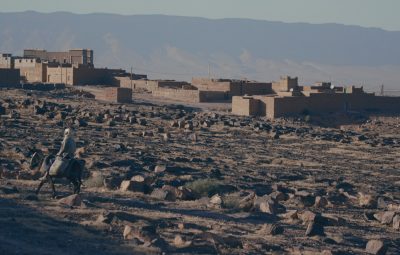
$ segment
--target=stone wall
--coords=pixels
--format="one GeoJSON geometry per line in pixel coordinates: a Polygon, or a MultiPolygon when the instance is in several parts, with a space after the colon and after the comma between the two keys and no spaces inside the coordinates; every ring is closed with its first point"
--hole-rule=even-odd
{"type": "Polygon", "coordinates": [[[79,66],[78,68],[71,66],[59,66],[55,67],[47,67],[47,77],[46,82],[53,83],[64,83],[68,85],[113,85],[114,83],[113,72],[119,70],[107,69],[89,68],[85,66],[79,66]]]}
{"type": "Polygon", "coordinates": [[[94,66],[93,61],[93,51],[89,49],[76,49],[70,50],[66,52],[47,52],[46,50],[28,49],[24,49],[24,57],[29,58],[37,58],[46,61],[50,62],[63,64],[82,65],[93,67],[94,66]]]}
{"type": "Polygon", "coordinates": [[[0,54],[0,68],[6,68],[10,69],[14,68],[14,60],[11,54],[6,54],[2,53],[4,54],[0,54]]]}
{"type": "Polygon", "coordinates": [[[285,97],[275,96],[265,96],[251,97],[251,99],[244,97],[234,97],[232,104],[232,113],[240,115],[252,115],[265,116],[272,119],[279,117],[302,114],[325,114],[337,112],[352,111],[372,112],[381,113],[400,113],[400,97],[390,97],[374,96],[373,94],[363,93],[315,93],[308,96],[289,96],[285,97]],[[250,105],[253,100],[258,102],[258,104],[254,103],[250,105]],[[259,109],[254,110],[254,106],[259,109]]]}
{"type": "Polygon", "coordinates": [[[157,97],[161,97],[171,99],[178,101],[194,103],[211,102],[220,102],[229,99],[226,92],[218,91],[204,91],[188,89],[183,89],[163,88],[159,88],[154,90],[153,90],[152,94],[157,97]]]}
{"type": "Polygon", "coordinates": [[[0,87],[18,87],[20,84],[20,73],[18,69],[1,69],[0,67],[0,87]]]}
{"type": "Polygon", "coordinates": [[[215,91],[226,92],[229,97],[245,95],[264,95],[273,93],[272,88],[272,83],[265,83],[249,81],[241,80],[216,79],[201,78],[192,78],[192,85],[196,87],[202,91],[215,91]]]}
{"type": "Polygon", "coordinates": [[[108,87],[106,88],[99,89],[91,92],[94,94],[96,99],[98,100],[117,103],[131,103],[132,101],[132,90],[127,88],[108,87]]]}
{"type": "Polygon", "coordinates": [[[46,64],[39,61],[35,59],[15,59],[14,62],[14,66],[15,68],[20,70],[20,74],[21,78],[27,82],[31,83],[36,82],[46,82],[47,66],[46,64]]]}
{"type": "Polygon", "coordinates": [[[157,97],[162,97],[172,99],[179,101],[189,102],[196,103],[200,102],[199,90],[189,90],[175,89],[163,88],[159,88],[152,91],[152,94],[157,97]]]}
{"type": "Polygon", "coordinates": [[[247,97],[235,96],[232,99],[232,113],[239,115],[248,116],[256,116],[261,114],[259,114],[260,104],[260,100],[251,97],[247,97]]]}
{"type": "Polygon", "coordinates": [[[47,77],[46,82],[51,83],[64,83],[68,85],[73,85],[74,77],[74,68],[72,67],[59,67],[61,66],[56,67],[52,67],[48,66],[47,69],[47,77]]]}
{"type": "Polygon", "coordinates": [[[221,91],[199,91],[199,102],[220,102],[225,101],[230,99],[229,95],[227,92],[221,91]]]}
{"type": "Polygon", "coordinates": [[[112,73],[115,71],[111,69],[89,68],[88,68],[84,66],[80,66],[79,68],[74,68],[73,77],[73,85],[112,85],[113,83],[113,77],[112,73]]]}
{"type": "Polygon", "coordinates": [[[290,89],[294,89],[298,88],[298,77],[292,78],[289,76],[283,76],[285,77],[281,77],[280,81],[272,83],[272,90],[276,93],[282,91],[289,91],[290,89]]]}
{"type": "Polygon", "coordinates": [[[273,93],[272,88],[272,83],[267,83],[249,82],[245,82],[247,83],[243,83],[241,87],[241,95],[264,95],[271,94],[273,93]]]}
{"type": "Polygon", "coordinates": [[[65,84],[61,84],[43,83],[33,83],[35,84],[28,83],[24,83],[26,84],[22,84],[21,88],[25,90],[33,90],[44,91],[48,91],[60,89],[65,89],[65,84]]]}

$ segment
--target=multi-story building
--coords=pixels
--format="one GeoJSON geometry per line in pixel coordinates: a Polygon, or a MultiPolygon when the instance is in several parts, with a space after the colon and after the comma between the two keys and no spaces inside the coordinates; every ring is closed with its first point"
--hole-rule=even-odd
{"type": "Polygon", "coordinates": [[[13,68],[14,61],[13,60],[12,54],[6,53],[2,53],[4,54],[0,54],[0,68],[11,69],[13,68]]]}
{"type": "Polygon", "coordinates": [[[24,82],[34,83],[37,82],[46,82],[47,67],[47,63],[45,63],[41,60],[37,58],[14,57],[13,57],[14,68],[19,70],[21,78],[24,82]]]}
{"type": "Polygon", "coordinates": [[[89,49],[72,49],[66,52],[49,52],[45,50],[39,49],[24,49],[24,58],[35,58],[43,60],[41,61],[46,61],[50,63],[66,64],[70,64],[74,66],[85,65],[83,66],[94,67],[93,56],[93,50],[89,49]]]}

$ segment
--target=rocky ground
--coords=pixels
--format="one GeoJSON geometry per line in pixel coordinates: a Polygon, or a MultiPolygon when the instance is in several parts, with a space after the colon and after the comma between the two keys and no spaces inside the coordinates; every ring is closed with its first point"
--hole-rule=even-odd
{"type": "Polygon", "coordinates": [[[84,98],[85,94],[69,91],[47,92],[29,92],[18,90],[0,90],[0,254],[299,254],[400,254],[400,119],[396,117],[372,117],[360,124],[343,126],[339,128],[324,128],[296,120],[279,120],[272,122],[261,119],[233,116],[223,112],[210,112],[178,105],[165,105],[146,103],[136,103],[129,105],[115,105],[84,98]],[[60,148],[64,127],[73,127],[78,148],[77,156],[86,162],[82,191],[79,196],[73,196],[71,187],[64,180],[58,180],[56,186],[58,197],[52,200],[50,186],[46,185],[38,196],[34,194],[41,174],[37,168],[30,169],[32,155],[55,153],[60,148]]]}

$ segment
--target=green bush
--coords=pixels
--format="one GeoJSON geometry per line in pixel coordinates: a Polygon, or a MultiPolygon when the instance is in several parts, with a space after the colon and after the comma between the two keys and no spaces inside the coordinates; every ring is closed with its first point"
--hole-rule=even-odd
{"type": "Polygon", "coordinates": [[[217,193],[221,185],[222,184],[218,181],[213,179],[200,179],[186,184],[185,187],[193,191],[196,196],[200,197],[207,196],[211,196],[217,193]]]}

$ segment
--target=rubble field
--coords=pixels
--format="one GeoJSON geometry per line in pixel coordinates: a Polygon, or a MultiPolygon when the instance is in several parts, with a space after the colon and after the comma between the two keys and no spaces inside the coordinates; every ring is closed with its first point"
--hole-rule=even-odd
{"type": "Polygon", "coordinates": [[[45,92],[16,90],[0,90],[0,254],[400,254],[400,117],[390,116],[372,116],[361,123],[334,128],[322,127],[294,119],[281,119],[272,122],[261,118],[244,117],[176,104],[156,104],[139,102],[123,105],[100,102],[70,90],[45,92]],[[43,155],[56,154],[60,147],[65,127],[72,127],[77,147],[76,157],[86,162],[80,195],[73,195],[72,188],[66,180],[56,180],[57,197],[52,199],[50,184],[45,184],[40,194],[35,194],[41,175],[39,167],[31,167],[31,162],[40,160],[43,155]]]}

